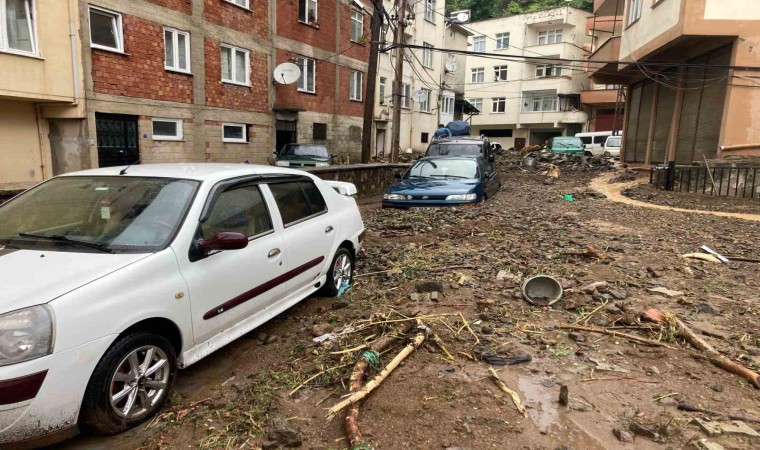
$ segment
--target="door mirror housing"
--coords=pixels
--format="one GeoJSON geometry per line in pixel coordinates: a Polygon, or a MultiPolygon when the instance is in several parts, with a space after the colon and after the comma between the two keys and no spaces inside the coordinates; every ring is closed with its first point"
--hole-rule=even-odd
{"type": "Polygon", "coordinates": [[[202,252],[244,249],[248,244],[248,239],[244,234],[236,232],[216,232],[208,239],[199,240],[197,246],[202,252]]]}

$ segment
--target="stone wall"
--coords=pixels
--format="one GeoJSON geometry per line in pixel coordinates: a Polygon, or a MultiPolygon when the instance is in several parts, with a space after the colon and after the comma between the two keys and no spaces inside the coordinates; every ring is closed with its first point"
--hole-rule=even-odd
{"type": "Polygon", "coordinates": [[[387,188],[395,182],[395,173],[399,172],[403,172],[409,168],[410,164],[357,164],[355,165],[332,166],[323,168],[306,169],[311,173],[325,180],[343,181],[355,184],[360,198],[366,198],[380,195],[384,193],[387,188]]]}

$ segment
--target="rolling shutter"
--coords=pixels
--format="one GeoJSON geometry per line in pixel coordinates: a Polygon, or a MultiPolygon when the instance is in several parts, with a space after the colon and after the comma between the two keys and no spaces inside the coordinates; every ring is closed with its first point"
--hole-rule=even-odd
{"type": "Polygon", "coordinates": [[[629,109],[627,122],[625,127],[624,138],[625,136],[624,148],[625,162],[634,162],[636,157],[636,138],[638,131],[639,120],[638,119],[641,101],[642,88],[643,84],[637,84],[630,89],[630,98],[627,106],[629,109]]]}
{"type": "Polygon", "coordinates": [[[639,113],[638,126],[635,139],[635,155],[633,163],[641,163],[645,162],[648,139],[649,128],[652,110],[652,103],[654,99],[655,87],[655,83],[651,82],[647,82],[643,85],[639,109],[639,113]]]}
{"type": "MultiPolygon", "coordinates": [[[[701,161],[705,156],[709,159],[716,157],[718,148],[727,87],[728,69],[706,69],[704,77],[705,81],[701,100],[699,117],[696,130],[693,161],[701,161]]],[[[708,65],[730,65],[731,49],[727,47],[717,51],[708,58],[708,65]]]]}
{"type": "MultiPolygon", "coordinates": [[[[689,67],[686,71],[684,79],[684,87],[683,101],[678,134],[678,138],[676,146],[676,162],[680,164],[691,164],[693,160],[694,147],[697,127],[700,111],[700,106],[702,98],[702,89],[700,83],[704,78],[705,71],[703,68],[689,67]]],[[[693,63],[705,63],[702,59],[693,63]]]]}
{"type": "Polygon", "coordinates": [[[655,164],[664,163],[665,159],[669,135],[671,128],[675,104],[677,90],[663,85],[659,85],[658,103],[656,111],[651,163],[655,164]]]}

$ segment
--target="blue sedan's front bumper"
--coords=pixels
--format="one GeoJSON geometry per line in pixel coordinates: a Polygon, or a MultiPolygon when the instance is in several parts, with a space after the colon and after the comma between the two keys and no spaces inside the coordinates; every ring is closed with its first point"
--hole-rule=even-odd
{"type": "Polygon", "coordinates": [[[392,208],[405,209],[416,208],[439,207],[446,207],[469,206],[475,205],[481,201],[479,197],[478,199],[469,201],[458,201],[436,200],[390,200],[384,199],[382,202],[382,208],[392,208]]]}

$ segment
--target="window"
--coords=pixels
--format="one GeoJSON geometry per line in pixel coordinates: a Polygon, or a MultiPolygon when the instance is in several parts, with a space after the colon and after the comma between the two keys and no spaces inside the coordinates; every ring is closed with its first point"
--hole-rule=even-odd
{"type": "Polygon", "coordinates": [[[362,101],[362,79],[363,73],[359,71],[351,71],[350,74],[349,85],[350,91],[349,95],[349,99],[353,101],[362,101]]]}
{"type": "Polygon", "coordinates": [[[357,42],[363,40],[364,36],[363,25],[363,20],[364,16],[361,12],[356,10],[352,10],[351,17],[350,40],[357,42]]]}
{"type": "Polygon", "coordinates": [[[561,65],[557,64],[540,64],[536,66],[536,77],[555,77],[561,75],[561,65]]]}
{"type": "Polygon", "coordinates": [[[473,51],[476,52],[485,52],[486,50],[486,37],[484,36],[475,36],[477,37],[473,37],[473,51]]]}
{"type": "Polygon", "coordinates": [[[238,232],[250,237],[258,235],[272,230],[272,222],[265,202],[258,186],[254,185],[234,187],[221,193],[216,200],[207,220],[200,224],[201,235],[205,240],[218,232],[238,232]]]}
{"type": "Polygon", "coordinates": [[[313,139],[318,140],[327,140],[327,123],[313,123],[313,139]]]}
{"type": "Polygon", "coordinates": [[[410,108],[411,86],[412,85],[404,83],[403,85],[402,83],[401,102],[401,108],[409,109],[410,108]]]}
{"type": "Polygon", "coordinates": [[[642,9],[642,0],[631,0],[628,19],[628,25],[636,21],[640,18],[642,9]]]}
{"type": "Polygon", "coordinates": [[[482,83],[484,82],[485,70],[484,68],[474,68],[472,69],[471,70],[471,83],[482,83]]]}
{"type": "Polygon", "coordinates": [[[318,21],[318,5],[317,0],[299,0],[299,21],[306,23],[313,24],[318,21]]]}
{"type": "Polygon", "coordinates": [[[310,217],[327,211],[327,207],[321,194],[313,182],[301,181],[294,181],[268,185],[274,197],[282,218],[283,224],[287,227],[310,217]]]}
{"type": "Polygon", "coordinates": [[[435,22],[435,17],[434,17],[436,5],[436,1],[434,0],[425,0],[424,17],[424,19],[430,22],[435,22]]]}
{"type": "Polygon", "coordinates": [[[427,132],[422,132],[421,135],[421,143],[428,143],[429,141],[429,133],[427,132]]]}
{"type": "Polygon", "coordinates": [[[542,31],[538,33],[538,45],[545,45],[558,43],[562,43],[562,29],[557,29],[559,30],[554,30],[542,31]]]}
{"type": "Polygon", "coordinates": [[[508,33],[497,33],[496,36],[496,49],[505,49],[509,48],[510,33],[506,32],[508,33]]]}
{"type": "Polygon", "coordinates": [[[523,112],[552,112],[558,110],[558,99],[556,91],[527,91],[523,93],[523,112]]]}
{"type": "Polygon", "coordinates": [[[450,96],[444,96],[443,99],[442,107],[441,112],[443,114],[453,115],[454,113],[454,107],[455,101],[454,97],[450,96]]]}
{"type": "Polygon", "coordinates": [[[298,57],[296,63],[299,67],[301,71],[301,75],[297,83],[297,87],[298,91],[311,93],[315,93],[315,60],[310,58],[302,57],[298,57]]]}
{"type": "Polygon", "coordinates": [[[231,3],[246,9],[250,9],[249,4],[249,0],[225,0],[226,2],[231,3]]]}
{"type": "Polygon", "coordinates": [[[379,82],[378,92],[379,102],[380,105],[385,105],[386,87],[387,79],[384,77],[380,77],[379,82]]]}
{"type": "Polygon", "coordinates": [[[506,98],[502,97],[500,98],[493,98],[492,101],[492,113],[505,113],[506,109],[506,98]]]}
{"type": "Polygon", "coordinates": [[[34,21],[35,13],[33,0],[0,0],[0,50],[15,51],[33,54],[37,54],[36,35],[36,25],[34,21]]]}
{"type": "Polygon", "coordinates": [[[183,123],[182,119],[152,118],[152,140],[169,140],[178,141],[183,139],[183,123]]]}
{"type": "Polygon", "coordinates": [[[420,102],[420,111],[423,112],[430,112],[430,90],[426,89],[420,89],[423,93],[422,99],[420,102]]]}
{"type": "Polygon", "coordinates": [[[249,85],[249,54],[248,50],[243,49],[227,45],[221,45],[221,80],[224,82],[245,85],[249,85]]]}
{"type": "Polygon", "coordinates": [[[190,73],[190,40],[189,33],[169,28],[164,28],[165,48],[165,69],[172,70],[190,73]]]}
{"type": "Polygon", "coordinates": [[[247,127],[245,124],[241,124],[225,123],[223,126],[223,142],[238,143],[247,143],[247,127]]]}
{"type": "Polygon", "coordinates": [[[494,66],[494,81],[507,81],[508,67],[507,65],[504,65],[500,66],[494,66]]]}
{"type": "Polygon", "coordinates": [[[422,59],[422,65],[427,68],[432,68],[433,63],[432,58],[432,51],[433,45],[423,42],[422,59]]]}
{"type": "Polygon", "coordinates": [[[120,14],[103,9],[89,6],[90,36],[91,47],[115,51],[120,52],[124,52],[123,43],[122,15],[120,14]]]}
{"type": "Polygon", "coordinates": [[[483,110],[482,105],[483,107],[483,99],[481,98],[472,98],[468,100],[469,103],[480,112],[484,111],[483,110]]]}

